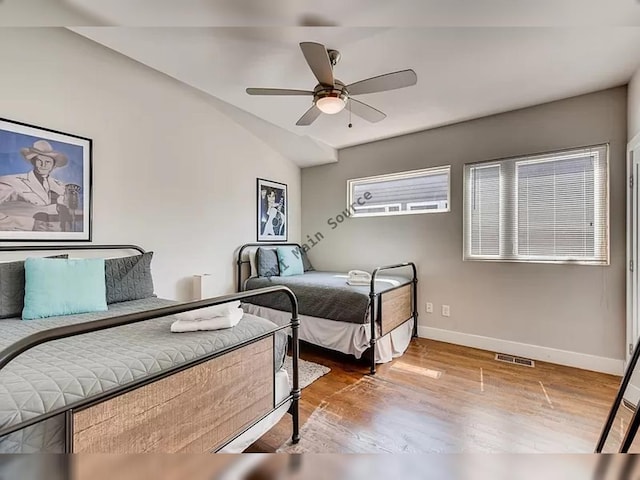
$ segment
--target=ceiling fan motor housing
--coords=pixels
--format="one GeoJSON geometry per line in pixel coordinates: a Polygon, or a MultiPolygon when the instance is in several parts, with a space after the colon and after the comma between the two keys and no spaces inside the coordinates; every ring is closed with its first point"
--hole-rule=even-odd
{"type": "Polygon", "coordinates": [[[349,95],[345,85],[338,80],[334,80],[334,86],[328,86],[321,84],[317,85],[314,90],[314,103],[317,103],[318,100],[322,98],[331,97],[338,98],[342,100],[346,103],[349,95]]]}

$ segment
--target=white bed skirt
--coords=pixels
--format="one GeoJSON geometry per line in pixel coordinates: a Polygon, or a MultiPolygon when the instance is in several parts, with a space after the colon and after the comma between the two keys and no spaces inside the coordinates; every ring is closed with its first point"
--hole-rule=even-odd
{"type": "MultiPolygon", "coordinates": [[[[371,324],[358,324],[336,321],[323,318],[299,315],[300,322],[299,339],[323,347],[353,355],[360,359],[364,351],[368,348],[371,337],[371,324]]],[[[375,350],[375,357],[376,363],[386,363],[397,357],[401,356],[407,349],[413,333],[413,319],[398,327],[382,338],[377,338],[375,350]]],[[[246,313],[265,318],[281,326],[289,324],[291,320],[291,313],[247,303],[243,303],[242,307],[246,313]]],[[[378,336],[380,326],[376,326],[378,336]]]]}

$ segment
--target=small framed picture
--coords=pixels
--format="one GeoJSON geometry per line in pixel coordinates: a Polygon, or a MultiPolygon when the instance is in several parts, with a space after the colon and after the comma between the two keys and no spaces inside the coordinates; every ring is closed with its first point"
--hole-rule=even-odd
{"type": "Polygon", "coordinates": [[[0,241],[91,241],[91,168],[92,140],[78,136],[0,118],[0,241]]]}
{"type": "Polygon", "coordinates": [[[257,240],[268,242],[287,241],[288,230],[287,207],[287,185],[278,182],[257,178],[257,240]]]}

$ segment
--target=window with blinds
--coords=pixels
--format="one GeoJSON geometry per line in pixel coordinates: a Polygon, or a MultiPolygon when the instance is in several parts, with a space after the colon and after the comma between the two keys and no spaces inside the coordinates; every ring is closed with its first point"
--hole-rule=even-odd
{"type": "Polygon", "coordinates": [[[464,210],[465,241],[464,246],[464,258],[470,260],[492,260],[544,262],[572,262],[602,265],[609,265],[609,210],[608,145],[595,146],[539,155],[506,159],[492,162],[465,165],[464,210]]]}
{"type": "Polygon", "coordinates": [[[348,194],[348,205],[354,217],[393,215],[446,212],[450,212],[450,166],[433,168],[349,180],[347,184],[348,194]]]}

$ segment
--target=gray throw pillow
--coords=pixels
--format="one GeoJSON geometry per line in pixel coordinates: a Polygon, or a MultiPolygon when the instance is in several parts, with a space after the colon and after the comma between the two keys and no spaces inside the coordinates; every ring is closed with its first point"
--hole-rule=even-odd
{"type": "Polygon", "coordinates": [[[153,252],[147,252],[141,255],[113,258],[105,260],[105,269],[106,299],[108,304],[154,297],[154,289],[150,266],[153,254],[153,252]]]}
{"type": "MultiPolygon", "coordinates": [[[[13,262],[0,263],[0,319],[21,317],[24,306],[25,284],[25,276],[24,261],[17,261],[13,262]]],[[[62,255],[50,256],[45,258],[59,258],[64,259],[68,258],[67,253],[62,255]]]]}
{"type": "Polygon", "coordinates": [[[259,247],[256,252],[256,261],[258,276],[263,277],[279,276],[280,274],[277,251],[274,249],[259,247]]]}

